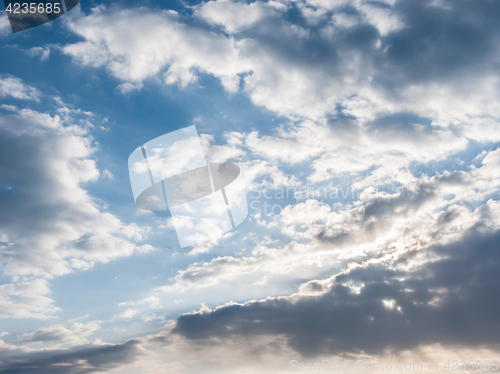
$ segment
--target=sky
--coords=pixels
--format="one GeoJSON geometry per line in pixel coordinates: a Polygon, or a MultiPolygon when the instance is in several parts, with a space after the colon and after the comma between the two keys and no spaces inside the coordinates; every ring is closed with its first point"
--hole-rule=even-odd
{"type": "MultiPolygon", "coordinates": [[[[454,360],[500,361],[500,148],[500,3],[496,0],[277,0],[248,2],[228,0],[190,1],[82,1],[67,14],[41,26],[13,34],[3,7],[0,13],[0,373],[115,373],[119,374],[208,373],[289,373],[297,363],[331,362],[420,363],[439,362],[439,372],[450,372],[443,365],[454,360]],[[129,179],[128,156],[138,147],[160,136],[195,124],[207,162],[239,165],[247,193],[249,217],[232,231],[187,248],[180,245],[170,212],[142,210],[136,206],[129,179]]],[[[374,372],[362,366],[357,372],[374,372]]]]}

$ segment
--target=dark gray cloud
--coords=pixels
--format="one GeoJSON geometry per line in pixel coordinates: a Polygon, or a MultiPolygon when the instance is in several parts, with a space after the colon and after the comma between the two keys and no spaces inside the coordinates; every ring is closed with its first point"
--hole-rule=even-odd
{"type": "Polygon", "coordinates": [[[498,53],[498,36],[500,32],[500,25],[497,21],[500,14],[500,3],[493,0],[475,1],[463,0],[451,1],[447,0],[439,2],[428,0],[397,1],[393,8],[394,12],[400,16],[405,26],[401,30],[389,34],[383,42],[382,49],[387,48],[386,60],[380,63],[379,68],[388,73],[383,79],[391,80],[391,84],[399,86],[403,83],[420,83],[424,80],[470,79],[471,75],[482,74],[487,70],[498,70],[498,62],[495,57],[498,53]]]}
{"type": "Polygon", "coordinates": [[[55,374],[88,373],[101,372],[113,369],[126,364],[134,362],[139,353],[137,346],[139,341],[132,340],[125,343],[116,345],[91,347],[85,347],[68,351],[60,351],[42,352],[5,359],[0,367],[0,372],[4,374],[14,374],[33,373],[42,374],[46,373],[55,374]]]}
{"type": "MultiPolygon", "coordinates": [[[[199,343],[215,337],[224,339],[239,336],[249,338],[253,336],[282,334],[287,337],[289,346],[304,355],[314,356],[329,353],[380,353],[388,347],[400,352],[424,344],[462,345],[471,346],[500,344],[500,323],[498,316],[500,301],[496,296],[499,292],[500,274],[497,269],[500,264],[500,254],[498,250],[500,232],[484,235],[479,228],[475,228],[461,241],[446,245],[434,245],[423,253],[436,256],[441,259],[421,265],[416,271],[398,270],[398,266],[374,265],[357,268],[346,274],[339,275],[331,288],[321,296],[300,298],[299,302],[284,298],[223,307],[209,313],[185,315],[180,318],[174,332],[199,343]],[[354,293],[345,284],[350,282],[365,283],[359,294],[354,293]]],[[[409,252],[391,265],[401,265],[422,254],[421,251],[409,252]]],[[[322,285],[316,282],[311,285],[321,290],[322,285]]]]}

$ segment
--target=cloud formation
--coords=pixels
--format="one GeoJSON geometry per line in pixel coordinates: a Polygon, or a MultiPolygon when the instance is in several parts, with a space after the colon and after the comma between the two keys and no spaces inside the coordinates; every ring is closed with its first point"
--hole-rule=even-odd
{"type": "Polygon", "coordinates": [[[57,346],[70,344],[71,345],[83,345],[88,343],[86,338],[101,327],[95,322],[82,323],[74,322],[69,329],[63,325],[54,325],[47,327],[40,328],[30,333],[23,333],[17,338],[25,344],[37,344],[39,343],[48,344],[52,346],[57,346]]]}
{"type": "Polygon", "coordinates": [[[5,179],[4,193],[5,197],[2,201],[2,221],[3,246],[2,261],[5,273],[15,275],[40,275],[48,277],[65,274],[74,269],[86,269],[96,262],[103,262],[132,253],[138,247],[128,239],[141,239],[141,229],[133,225],[125,226],[119,219],[108,213],[101,211],[80,185],[97,179],[100,175],[95,162],[90,157],[93,151],[90,137],[86,136],[86,130],[76,125],[64,123],[61,117],[26,109],[12,108],[12,112],[0,115],[1,149],[5,179]],[[31,231],[24,230],[28,225],[31,231]]]}
{"type": "MultiPolygon", "coordinates": [[[[119,257],[128,256],[135,251],[149,251],[152,247],[136,245],[136,241],[141,240],[144,229],[133,225],[126,225],[113,215],[102,210],[84,188],[84,184],[94,181],[101,176],[92,155],[95,149],[88,127],[90,114],[68,108],[57,98],[58,113],[53,115],[31,109],[20,109],[11,105],[4,105],[0,118],[0,152],[2,180],[0,206],[2,213],[0,217],[0,256],[3,274],[11,277],[13,283],[1,285],[2,317],[17,318],[47,318],[58,309],[49,298],[49,286],[45,279],[63,275],[73,271],[89,269],[97,262],[106,262],[119,257]]],[[[2,80],[5,94],[17,99],[37,100],[40,95],[38,90],[24,84],[19,78],[7,77],[2,80]]]]}
{"type": "Polygon", "coordinates": [[[195,80],[198,71],[219,77],[225,89],[236,91],[242,76],[244,88],[255,103],[284,115],[298,115],[316,119],[329,114],[335,114],[340,106],[346,114],[369,118],[383,114],[410,112],[427,117],[463,120],[465,115],[476,115],[487,107],[490,115],[498,116],[498,105],[492,97],[498,97],[495,72],[498,64],[498,46],[494,37],[499,31],[494,16],[499,6],[490,0],[476,4],[466,1],[433,1],[379,2],[357,1],[296,3],[276,2],[246,4],[226,0],[205,2],[195,7],[194,17],[224,27],[228,35],[204,28],[172,11],[154,12],[144,8],[115,12],[102,7],[94,8],[90,15],[74,16],[68,25],[73,32],[82,37],[84,41],[66,46],[63,51],[84,65],[105,66],[112,75],[131,84],[140,84],[144,79],[164,73],[165,82],[185,85],[195,80]],[[298,15],[294,24],[285,16],[295,10],[298,15]]]}
{"type": "Polygon", "coordinates": [[[22,80],[16,77],[8,76],[0,76],[0,97],[4,98],[7,97],[11,97],[17,99],[33,100],[38,101],[41,92],[37,89],[28,85],[23,84],[22,80]]]}
{"type": "MultiPolygon", "coordinates": [[[[208,298],[226,284],[241,292],[239,302],[202,308],[164,326],[159,333],[120,344],[81,347],[101,323],[58,324],[19,335],[25,346],[3,343],[7,356],[4,372],[25,372],[35,366],[39,372],[96,372],[120,368],[132,370],[146,362],[144,350],[150,349],[155,358],[168,356],[143,370],[154,372],[192,370],[186,363],[214,362],[214,373],[251,367],[254,372],[279,372],[271,363],[264,369],[246,365],[253,357],[322,356],[366,355],[378,359],[389,353],[421,352],[432,347],[498,351],[498,271],[500,158],[498,13],[500,5],[494,1],[449,0],[261,2],[245,3],[228,0],[214,0],[193,6],[186,12],[141,8],[127,9],[99,6],[85,14],[74,11],[63,22],[81,40],[64,45],[61,50],[80,66],[104,69],[117,80],[120,93],[135,95],[150,84],[189,86],[205,73],[217,77],[227,92],[245,92],[254,103],[286,118],[282,125],[270,129],[221,132],[225,145],[206,133],[201,137],[204,149],[211,162],[238,161],[247,179],[248,190],[279,205],[277,212],[252,211],[246,232],[238,231],[220,241],[224,245],[233,241],[230,254],[210,255],[210,248],[194,248],[190,256],[206,253],[202,261],[184,263],[170,282],[119,306],[128,307],[116,318],[129,322],[157,314],[165,296],[191,293],[208,298]],[[275,197],[281,187],[311,187],[348,187],[354,194],[345,199],[310,196],[295,202],[275,197]],[[279,282],[297,285],[298,291],[290,296],[260,298],[250,301],[245,292],[262,287],[265,296],[279,282]],[[37,344],[76,345],[67,351],[35,352],[37,344]]],[[[0,154],[7,181],[3,189],[0,241],[3,271],[13,279],[11,284],[0,286],[0,315],[9,318],[48,318],[58,311],[51,298],[47,279],[151,248],[138,246],[146,231],[104,211],[84,188],[102,175],[93,156],[95,148],[90,129],[75,120],[76,113],[59,101],[56,114],[4,105],[0,118],[0,154]]],[[[0,79],[0,96],[10,100],[42,100],[42,94],[17,78],[5,76],[0,79]]]]}
{"type": "Polygon", "coordinates": [[[496,313],[498,301],[493,295],[499,281],[496,269],[499,261],[497,244],[500,237],[498,231],[486,235],[477,227],[468,232],[464,240],[446,245],[435,245],[426,250],[415,250],[386,263],[353,266],[350,270],[322,282],[312,281],[302,285],[300,293],[289,297],[275,298],[219,307],[214,311],[185,315],[180,318],[174,331],[194,341],[203,341],[208,345],[213,338],[228,339],[236,336],[242,339],[262,335],[284,335],[292,348],[304,356],[316,356],[345,353],[381,354],[384,350],[401,351],[432,344],[497,347],[499,343],[496,313]],[[406,267],[411,262],[421,262],[410,271],[406,267]]]}
{"type": "Polygon", "coordinates": [[[50,315],[60,310],[59,308],[53,305],[53,300],[50,299],[50,289],[47,280],[43,279],[35,279],[31,281],[0,285],[0,318],[30,318],[45,319],[50,318],[50,315]]]}
{"type": "Polygon", "coordinates": [[[7,34],[11,33],[11,27],[6,13],[2,11],[0,11],[0,36],[3,36],[7,34]]]}
{"type": "Polygon", "coordinates": [[[86,346],[69,351],[58,350],[50,352],[37,352],[22,356],[22,360],[15,356],[10,359],[3,360],[2,371],[9,374],[20,373],[26,373],[34,370],[38,373],[55,373],[59,374],[74,373],[90,373],[101,372],[115,369],[132,362],[136,359],[138,353],[136,341],[130,341],[125,343],[117,345],[95,346],[86,346]]]}

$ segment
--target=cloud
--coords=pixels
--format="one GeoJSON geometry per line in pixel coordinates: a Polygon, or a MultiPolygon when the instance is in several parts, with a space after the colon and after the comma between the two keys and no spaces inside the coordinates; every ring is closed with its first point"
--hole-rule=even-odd
{"type": "Polygon", "coordinates": [[[499,281],[496,269],[499,259],[496,249],[500,235],[498,231],[485,235],[476,229],[471,229],[463,240],[442,246],[436,245],[424,251],[411,251],[384,264],[371,264],[356,266],[323,282],[312,281],[302,286],[301,294],[225,306],[212,311],[181,316],[173,331],[194,341],[207,343],[213,339],[230,339],[235,337],[251,339],[255,336],[285,336],[290,347],[305,356],[317,356],[340,353],[358,353],[380,354],[387,350],[400,351],[437,343],[447,346],[498,346],[498,326],[495,313],[497,300],[491,297],[499,281]],[[421,261],[419,257],[428,259],[410,271],[405,269],[408,262],[421,261]]]}
{"type": "Polygon", "coordinates": [[[215,75],[230,92],[242,88],[254,102],[290,119],[287,125],[263,134],[256,131],[226,134],[227,144],[212,152],[215,158],[238,158],[251,181],[275,188],[283,184],[326,183],[339,180],[363,192],[339,211],[316,200],[285,207],[279,217],[254,216],[255,221],[288,236],[293,242],[280,246],[256,245],[250,256],[222,256],[191,265],[178,273],[173,284],[161,289],[167,291],[216,285],[251,273],[260,279],[263,273],[295,272],[302,263],[333,266],[324,259],[329,255],[344,261],[365,256],[382,259],[389,252],[453,241],[483,219],[479,206],[496,211],[496,204],[485,202],[496,190],[496,179],[488,182],[486,164],[477,170],[460,171],[431,168],[436,162],[464,162],[458,154],[469,149],[471,142],[499,142],[500,134],[496,126],[499,116],[497,74],[498,46],[490,35],[497,35],[499,30],[492,16],[497,6],[490,3],[475,7],[466,1],[437,3],[428,1],[380,2],[355,1],[266,4],[259,2],[248,4],[226,1],[212,1],[196,6],[193,17],[181,16],[173,12],[154,12],[145,8],[117,12],[101,7],[71,20],[68,27],[83,40],[63,49],[80,64],[105,68],[124,83],[137,84],[156,77],[167,76],[166,83],[185,85],[194,81],[200,72],[215,75]],[[211,49],[200,49],[191,35],[198,35],[211,49]],[[285,15],[292,10],[298,12],[293,22],[285,15]],[[469,33],[471,38],[461,44],[459,36],[469,33]]]}
{"type": "MultiPolygon", "coordinates": [[[[214,344],[210,347],[199,347],[195,355],[189,351],[190,343],[176,334],[172,336],[173,321],[170,321],[159,333],[131,340],[121,344],[99,344],[80,347],[71,347],[66,350],[54,350],[42,352],[7,352],[3,359],[2,370],[7,373],[22,373],[34,370],[39,373],[100,373],[114,370],[118,372],[149,373],[178,373],[179,371],[191,373],[199,372],[216,373],[229,373],[241,368],[242,358],[248,346],[238,344],[231,347],[232,355],[227,355],[228,350],[218,344],[214,344]]],[[[260,347],[255,347],[253,358],[244,360],[247,371],[254,373],[276,373],[282,364],[274,362],[272,358],[279,353],[284,353],[277,348],[282,342],[276,338],[273,343],[262,342],[260,347]],[[264,361],[255,360],[257,357],[264,361]]],[[[0,340],[0,350],[2,345],[0,340]]],[[[259,344],[254,341],[254,345],[259,344]]]]}
{"type": "Polygon", "coordinates": [[[101,327],[97,322],[80,323],[77,322],[72,324],[70,328],[68,328],[60,324],[47,327],[43,327],[29,333],[23,333],[17,339],[26,344],[47,344],[51,346],[57,346],[69,344],[73,346],[87,344],[88,342],[86,338],[91,335],[101,327]]]}
{"type": "Polygon", "coordinates": [[[26,318],[47,319],[52,314],[60,310],[59,308],[53,305],[53,300],[49,298],[50,290],[48,282],[43,279],[35,279],[35,280],[23,282],[0,285],[0,318],[26,318]]]}
{"type": "Polygon", "coordinates": [[[10,33],[11,31],[11,27],[7,15],[4,11],[0,11],[0,36],[2,36],[10,33]]]}
{"type": "MultiPolygon", "coordinates": [[[[285,128],[279,128],[269,135],[261,135],[255,131],[241,135],[244,145],[251,153],[253,157],[279,164],[281,169],[291,165],[307,162],[311,164],[312,173],[307,173],[307,180],[313,183],[319,183],[341,177],[347,180],[358,178],[366,181],[365,185],[373,186],[395,182],[403,184],[413,179],[409,174],[409,169],[413,163],[426,163],[447,158],[468,147],[469,143],[467,134],[471,133],[472,125],[451,128],[442,126],[428,118],[422,118],[406,113],[381,117],[373,121],[368,121],[340,118],[331,118],[325,123],[317,123],[310,121],[302,121],[294,123],[285,128]],[[367,172],[372,175],[371,179],[366,177],[367,172]]],[[[491,134],[490,141],[498,140],[495,134],[491,134]]]]}
{"type": "MultiPolygon", "coordinates": [[[[1,286],[1,314],[8,318],[47,318],[59,309],[51,304],[48,283],[43,278],[51,278],[79,270],[89,269],[96,263],[109,261],[116,258],[130,255],[135,251],[150,251],[152,247],[137,245],[146,229],[132,224],[126,225],[118,218],[102,209],[84,188],[84,184],[92,182],[102,176],[93,157],[95,145],[89,132],[92,114],[69,108],[58,99],[56,114],[45,113],[11,106],[3,106],[4,111],[0,115],[0,154],[2,175],[0,209],[0,256],[3,274],[12,277],[12,283],[1,286]],[[18,283],[21,276],[28,276],[29,281],[18,283]]],[[[2,79],[3,88],[13,87],[6,92],[15,98],[37,99],[41,94],[12,76],[2,79]]]]}
{"type": "Polygon", "coordinates": [[[318,119],[341,111],[359,118],[371,118],[395,113],[408,112],[426,117],[464,120],[467,115],[481,116],[487,105],[490,115],[499,116],[496,66],[499,52],[494,35],[498,35],[499,29],[494,17],[497,5],[487,1],[478,5],[466,1],[444,2],[446,6],[437,6],[431,1],[402,1],[373,3],[368,1],[293,3],[271,2],[246,4],[227,0],[207,2],[195,7],[193,18],[224,26],[228,35],[200,26],[172,11],[157,12],[143,8],[113,12],[103,7],[95,8],[90,15],[74,16],[68,23],[69,29],[85,40],[79,43],[67,45],[63,51],[85,66],[105,66],[111,74],[127,83],[134,85],[164,72],[165,83],[185,85],[196,80],[197,71],[219,77],[226,90],[237,91],[243,75],[243,87],[254,103],[286,116],[299,116],[318,119]],[[321,28],[306,22],[291,23],[286,17],[287,11],[296,11],[307,20],[322,19],[321,28]]]}
{"type": "Polygon", "coordinates": [[[76,18],[68,24],[71,31],[82,37],[86,41],[63,47],[63,52],[71,56],[77,61],[84,65],[96,67],[105,66],[112,75],[129,84],[121,85],[121,91],[125,93],[140,86],[141,82],[162,72],[166,83],[178,83],[183,86],[195,81],[194,69],[210,73],[220,78],[225,88],[231,91],[237,90],[240,80],[237,74],[244,72],[240,66],[234,40],[193,27],[189,27],[178,22],[179,16],[173,11],[152,12],[146,8],[126,9],[117,13],[108,11],[105,7],[93,8],[91,16],[76,18]],[[97,28],[101,29],[99,33],[93,32],[97,28]]]}
{"type": "MultiPolygon", "coordinates": [[[[221,367],[220,361],[213,365],[221,372],[239,367],[251,357],[258,357],[272,351],[272,357],[321,356],[354,354],[381,358],[389,348],[391,355],[405,355],[404,350],[417,349],[417,353],[436,345],[445,349],[473,347],[494,350],[498,343],[491,297],[498,281],[495,269],[499,260],[496,249],[500,234],[498,230],[499,204],[491,201],[478,209],[471,228],[457,240],[426,246],[423,241],[410,247],[402,247],[395,251],[387,251],[384,257],[370,259],[361,264],[353,263],[333,277],[320,280],[313,280],[301,285],[298,293],[291,296],[250,301],[243,304],[231,303],[212,309],[205,307],[198,312],[182,316],[175,325],[172,338],[168,328],[156,338],[141,339],[141,345],[157,342],[151,352],[156,358],[164,357],[162,366],[169,367],[174,361],[172,354],[185,363],[190,351],[197,351],[195,363],[202,361],[211,366],[209,357],[233,357],[221,367]],[[176,341],[177,353],[170,352],[167,359],[161,349],[166,339],[176,341]],[[468,326],[478,333],[461,332],[456,326],[468,326]]],[[[455,221],[464,211],[457,214],[438,214],[437,223],[450,231],[450,224],[459,225],[465,221],[455,221]]],[[[402,193],[389,209],[405,212],[399,208],[409,206],[416,199],[414,194],[402,193]]],[[[387,209],[373,209],[368,218],[378,215],[390,217],[387,209]]],[[[67,369],[80,365],[85,355],[74,353],[79,359],[68,363],[67,369]]],[[[140,305],[156,302],[158,298],[150,297],[136,303],[126,303],[123,305],[140,305]]],[[[140,366],[143,358],[137,356],[127,365],[140,366]]],[[[269,362],[260,372],[272,372],[273,364],[269,362]]],[[[485,164],[489,166],[497,154],[495,150],[485,164]]],[[[284,267],[289,266],[281,253],[278,257],[284,267]]],[[[435,179],[459,180],[447,175],[435,179]]],[[[211,282],[209,278],[200,277],[202,283],[211,282]]],[[[203,275],[199,268],[192,276],[203,275]]],[[[24,357],[25,361],[33,363],[31,357],[24,357]]],[[[417,206],[425,206],[425,198],[417,206]]],[[[237,266],[237,260],[232,258],[232,264],[237,266]]],[[[304,261],[294,261],[303,267],[304,261]]],[[[387,196],[389,202],[396,197],[387,196]]],[[[434,348],[433,355],[440,351],[434,348]]]]}
{"type": "Polygon", "coordinates": [[[50,45],[43,48],[41,47],[33,47],[25,51],[31,57],[40,56],[41,61],[44,61],[48,60],[50,56],[51,47],[50,45]]]}
{"type": "MultiPolygon", "coordinates": [[[[408,172],[411,163],[426,163],[445,158],[467,148],[470,139],[481,142],[500,140],[500,133],[496,124],[500,115],[496,74],[497,46],[489,36],[480,40],[485,48],[474,45],[475,57],[470,59],[469,42],[461,45],[452,30],[471,31],[471,38],[481,37],[484,31],[476,19],[484,19],[494,34],[498,31],[490,16],[489,4],[470,8],[470,3],[460,1],[440,6],[424,1],[374,3],[365,1],[301,4],[298,9],[303,13],[323,9],[325,18],[320,27],[298,21],[292,24],[284,15],[291,5],[282,3],[261,3],[245,4],[228,1],[211,1],[195,7],[194,17],[225,26],[229,36],[171,12],[154,13],[146,8],[116,12],[102,7],[94,9],[90,15],[74,17],[69,24],[70,29],[85,40],[65,47],[64,51],[82,65],[105,66],[111,74],[123,81],[121,88],[131,89],[149,78],[165,74],[167,83],[184,85],[195,80],[198,71],[219,77],[228,90],[237,90],[242,76],[244,89],[255,103],[292,118],[291,123],[269,135],[259,135],[258,131],[238,135],[245,145],[222,147],[216,157],[248,157],[241,148],[247,148],[255,159],[247,163],[254,166],[277,161],[293,164],[311,160],[314,173],[308,176],[309,181],[320,182],[346,174],[365,173],[377,167],[365,184],[406,183],[412,179],[408,172]],[[194,44],[192,34],[199,41],[209,37],[211,48],[203,50],[194,44]],[[453,62],[448,60],[443,49],[459,57],[453,62]],[[265,15],[257,10],[265,7],[275,9],[265,15]],[[417,47],[404,48],[424,43],[426,47],[420,54],[417,47]],[[251,17],[238,17],[241,12],[255,14],[251,17]],[[351,17],[352,23],[338,20],[351,17]],[[430,29],[420,26],[430,21],[430,29]],[[303,116],[315,121],[300,120],[303,116]],[[214,12],[223,7],[224,12],[214,12]]],[[[284,175],[281,183],[291,182],[284,175]]]]}
{"type": "Polygon", "coordinates": [[[286,6],[280,2],[272,1],[266,3],[256,2],[248,4],[235,2],[226,0],[221,0],[217,1],[210,1],[203,3],[195,8],[195,16],[205,19],[210,23],[223,26],[228,33],[238,33],[247,29],[255,26],[258,22],[268,18],[274,18],[281,17],[281,14],[277,14],[276,10],[286,10],[286,6]]]}
{"type": "Polygon", "coordinates": [[[10,357],[3,360],[2,371],[9,374],[29,372],[34,370],[38,373],[52,373],[56,374],[73,373],[88,373],[101,372],[119,368],[134,361],[138,355],[138,341],[132,340],[125,343],[115,345],[91,346],[82,347],[68,351],[60,350],[45,352],[37,352],[21,356],[22,360],[17,356],[10,357]]]}
{"type": "MultiPolygon", "coordinates": [[[[117,316],[135,321],[163,303],[164,294],[197,292],[208,305],[213,290],[227,284],[238,291],[239,300],[248,300],[247,290],[261,287],[264,296],[276,292],[276,283],[302,284],[295,295],[214,306],[180,317],[171,336],[168,327],[157,336],[114,346],[117,353],[97,362],[93,359],[110,347],[98,347],[46,353],[60,372],[109,370],[125,363],[139,367],[143,361],[141,348],[174,340],[179,348],[168,369],[183,371],[186,363],[221,358],[240,369],[253,357],[297,355],[372,355],[378,359],[389,352],[432,352],[432,348],[498,349],[498,324],[495,319],[497,275],[500,207],[498,200],[500,171],[498,81],[498,5],[492,2],[450,1],[330,1],[246,3],[216,0],[200,4],[185,12],[95,7],[88,15],[76,12],[64,19],[70,31],[82,39],[61,49],[79,65],[104,69],[119,81],[118,91],[125,94],[159,82],[186,87],[204,73],[217,77],[228,92],[244,91],[255,104],[287,117],[287,123],[274,129],[223,133],[226,143],[214,146],[211,136],[202,136],[203,147],[211,161],[237,160],[253,194],[263,189],[274,198],[255,201],[274,201],[279,187],[349,187],[353,197],[322,199],[316,196],[297,201],[277,201],[279,213],[251,212],[248,232],[234,231],[234,253],[206,257],[179,270],[171,284],[152,290],[153,296],[120,304],[128,308],[117,316]]],[[[2,263],[14,282],[3,289],[7,317],[15,306],[23,317],[46,318],[57,311],[50,300],[46,280],[35,279],[43,297],[33,301],[16,296],[20,274],[53,277],[136,252],[144,231],[105,212],[86,191],[84,186],[102,176],[93,156],[95,146],[88,128],[73,124],[74,113],[59,102],[58,115],[6,106],[0,117],[1,151],[11,178],[4,187],[11,197],[2,204],[5,232],[1,231],[2,263]]],[[[25,338],[65,341],[73,328],[65,323],[26,334],[25,338]]],[[[34,100],[41,97],[16,78],[7,77],[4,96],[34,100]]],[[[25,362],[5,360],[7,370],[48,370],[39,353],[25,356],[25,362]]],[[[92,328],[82,323],[81,342],[92,328]]],[[[166,372],[160,360],[151,371],[166,372]]],[[[190,255],[207,252],[209,248],[195,248],[190,255]]],[[[181,296],[189,304],[191,295],[181,296]]]]}
{"type": "Polygon", "coordinates": [[[40,91],[37,89],[28,85],[25,85],[22,80],[16,77],[9,76],[2,75],[4,76],[0,76],[0,97],[11,97],[16,99],[33,100],[38,101],[40,96],[40,91]]]}
{"type": "Polygon", "coordinates": [[[84,128],[66,123],[57,115],[53,116],[28,109],[16,110],[12,114],[0,114],[0,127],[3,157],[4,183],[9,198],[2,200],[2,233],[8,237],[2,256],[3,269],[7,274],[18,275],[35,274],[49,277],[66,274],[76,268],[87,268],[95,262],[105,262],[117,257],[128,255],[140,248],[128,239],[140,239],[142,230],[134,225],[125,225],[112,214],[101,211],[81,185],[99,178],[100,172],[91,156],[94,151],[91,138],[84,128]],[[27,224],[31,230],[26,231],[27,224]]]}
{"type": "Polygon", "coordinates": [[[130,319],[134,317],[138,312],[137,310],[133,309],[127,309],[127,310],[121,313],[120,313],[119,317],[127,319],[130,319]]]}
{"type": "Polygon", "coordinates": [[[144,85],[141,83],[133,84],[129,82],[126,82],[121,84],[117,87],[119,91],[123,94],[126,94],[137,90],[140,91],[143,87],[144,85]]]}
{"type": "MultiPolygon", "coordinates": [[[[352,202],[341,200],[345,191],[339,188],[318,190],[321,196],[304,198],[293,205],[279,199],[268,203],[286,204],[272,216],[258,215],[267,227],[274,225],[282,235],[287,235],[290,241],[283,245],[267,240],[255,241],[251,251],[225,256],[219,256],[206,262],[192,264],[184,270],[179,270],[172,285],[160,287],[158,291],[170,293],[200,287],[211,287],[228,282],[247,282],[265,277],[266,282],[284,275],[297,279],[305,277],[307,267],[318,267],[317,271],[324,271],[353,260],[360,261],[372,258],[384,259],[386,255],[404,252],[409,249],[424,249],[433,244],[444,244],[458,240],[467,231],[480,224],[494,231],[499,228],[496,218],[500,214],[498,202],[488,198],[499,189],[490,187],[498,185],[498,149],[485,154],[481,166],[466,172],[458,171],[451,173],[446,171],[433,177],[415,178],[392,190],[380,190],[370,187],[355,193],[352,202]],[[487,210],[489,219],[483,214],[487,210]]],[[[275,192],[265,191],[266,196],[273,196],[275,192]]]]}

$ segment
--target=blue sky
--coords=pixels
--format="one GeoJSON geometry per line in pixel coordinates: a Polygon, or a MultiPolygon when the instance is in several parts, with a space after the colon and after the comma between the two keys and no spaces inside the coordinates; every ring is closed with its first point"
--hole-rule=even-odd
{"type": "Polygon", "coordinates": [[[334,0],[245,2],[218,0],[203,2],[82,2],[70,13],[44,25],[12,35],[4,11],[0,15],[0,372],[11,373],[198,373],[285,373],[293,359],[303,362],[358,359],[393,362],[463,359],[491,360],[498,357],[498,273],[500,154],[500,105],[498,4],[493,1],[396,1],[334,0]],[[232,232],[193,247],[180,248],[169,212],[140,211],[134,203],[127,164],[129,153],[155,137],[195,124],[208,161],[237,163],[241,168],[250,207],[248,218],[232,232]],[[302,191],[296,198],[282,198],[281,191],[302,191]],[[263,214],[264,203],[275,210],[263,214]]]}

